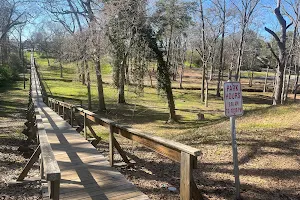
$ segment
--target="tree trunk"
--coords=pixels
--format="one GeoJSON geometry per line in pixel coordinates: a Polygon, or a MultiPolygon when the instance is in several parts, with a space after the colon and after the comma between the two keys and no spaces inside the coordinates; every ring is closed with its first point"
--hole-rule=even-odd
{"type": "Polygon", "coordinates": [[[295,68],[296,76],[294,86],[294,101],[296,101],[297,90],[299,79],[299,66],[298,66],[300,63],[300,58],[299,56],[299,60],[298,64],[295,64],[295,68]]]}
{"type": "Polygon", "coordinates": [[[50,60],[49,59],[48,52],[45,52],[46,54],[47,59],[48,67],[51,67],[50,60]]]}
{"type": "Polygon", "coordinates": [[[190,59],[190,64],[189,68],[191,69],[192,68],[192,64],[193,60],[194,49],[192,47],[192,53],[190,59]]]}
{"type": "Polygon", "coordinates": [[[282,67],[282,63],[279,63],[276,74],[275,83],[276,83],[275,86],[275,90],[274,94],[273,105],[276,105],[280,103],[281,99],[283,83],[284,73],[283,75],[284,71],[284,64],[282,67]]]}
{"type": "Polygon", "coordinates": [[[267,86],[268,74],[269,70],[269,66],[268,64],[265,78],[264,85],[263,92],[266,92],[267,86]]]}
{"type": "Polygon", "coordinates": [[[129,67],[131,63],[130,60],[130,56],[128,56],[127,64],[126,67],[125,72],[126,76],[125,81],[126,85],[130,85],[130,80],[129,71],[129,67]]]}
{"type": "Polygon", "coordinates": [[[127,65],[126,61],[126,57],[124,60],[123,58],[123,62],[120,65],[120,76],[119,80],[118,95],[118,102],[119,104],[123,104],[126,103],[125,98],[125,73],[126,63],[127,65]]]}
{"type": "Polygon", "coordinates": [[[61,60],[59,60],[60,70],[60,78],[63,78],[63,68],[61,60]]]}
{"type": "Polygon", "coordinates": [[[223,57],[224,51],[224,45],[225,31],[226,15],[226,5],[224,1],[224,6],[222,12],[223,12],[222,27],[222,32],[220,48],[220,54],[219,63],[218,74],[218,78],[217,87],[216,96],[218,97],[222,96],[220,95],[220,91],[221,77],[222,71],[224,68],[224,61],[223,57]]]}
{"type": "Polygon", "coordinates": [[[91,89],[90,84],[91,86],[90,75],[89,66],[88,61],[85,61],[86,73],[86,80],[87,78],[86,82],[88,97],[88,110],[91,110],[92,109],[91,94],[91,89]]]}
{"type": "Polygon", "coordinates": [[[273,31],[265,27],[265,30],[272,35],[277,43],[277,44],[279,51],[279,55],[277,56],[272,48],[271,49],[272,52],[274,56],[277,60],[278,64],[276,76],[276,84],[274,89],[275,91],[274,92],[273,105],[277,105],[281,102],[282,98],[281,98],[284,93],[282,93],[283,87],[283,76],[285,76],[284,71],[286,64],[286,40],[287,38],[286,31],[289,26],[286,25],[286,21],[283,17],[280,11],[281,1],[282,0],[278,0],[277,2],[277,6],[274,11],[274,12],[281,27],[281,37],[277,37],[279,36],[273,31]]]}
{"type": "Polygon", "coordinates": [[[281,104],[285,103],[284,102],[284,99],[286,87],[286,70],[287,66],[285,65],[283,73],[283,83],[282,87],[281,100],[281,104]]]}
{"type": "Polygon", "coordinates": [[[289,89],[290,85],[291,73],[291,65],[289,68],[289,72],[288,77],[286,89],[285,91],[284,102],[286,102],[288,97],[289,89]]]}
{"type": "Polygon", "coordinates": [[[206,74],[206,68],[207,62],[205,54],[206,54],[206,47],[205,30],[205,25],[203,9],[203,5],[202,0],[200,0],[200,15],[201,19],[202,43],[202,61],[203,65],[202,74],[201,93],[201,102],[204,102],[204,91],[206,74]]]}
{"type": "Polygon", "coordinates": [[[167,96],[168,102],[169,114],[169,118],[168,122],[177,121],[176,115],[175,112],[175,105],[172,90],[170,76],[168,67],[167,63],[164,59],[163,53],[162,52],[159,48],[157,44],[157,40],[152,34],[152,29],[149,27],[144,29],[143,28],[142,32],[146,38],[147,39],[149,48],[152,49],[156,56],[158,64],[157,68],[158,76],[157,74],[158,78],[157,77],[158,82],[164,90],[167,96]]]}
{"type": "Polygon", "coordinates": [[[208,107],[208,81],[206,78],[206,82],[205,95],[205,107],[208,107]]]}
{"type": "Polygon", "coordinates": [[[86,80],[85,76],[86,72],[85,74],[85,69],[84,65],[85,65],[84,61],[81,61],[81,76],[82,80],[81,81],[84,86],[86,83],[85,78],[86,80]]]}
{"type": "Polygon", "coordinates": [[[103,84],[102,79],[101,66],[100,59],[98,56],[95,61],[93,62],[95,62],[95,66],[97,81],[98,100],[98,109],[99,111],[103,111],[106,110],[105,99],[104,100],[103,84]]]}
{"type": "Polygon", "coordinates": [[[76,61],[77,70],[78,76],[78,81],[82,80],[81,79],[82,74],[81,73],[81,69],[79,65],[78,61],[76,61]]]}
{"type": "Polygon", "coordinates": [[[205,101],[204,97],[205,99],[205,89],[204,91],[205,86],[206,72],[205,74],[206,68],[206,64],[203,64],[202,74],[201,89],[201,102],[204,102],[205,101]]]}
{"type": "Polygon", "coordinates": [[[252,87],[253,85],[253,77],[254,73],[253,75],[253,70],[251,70],[251,74],[249,78],[249,87],[252,87]]]}
{"type": "Polygon", "coordinates": [[[241,40],[240,38],[239,49],[237,63],[236,70],[235,79],[236,81],[240,81],[240,74],[242,62],[243,56],[244,46],[243,48],[245,33],[245,26],[243,23],[242,27],[241,40]]]}

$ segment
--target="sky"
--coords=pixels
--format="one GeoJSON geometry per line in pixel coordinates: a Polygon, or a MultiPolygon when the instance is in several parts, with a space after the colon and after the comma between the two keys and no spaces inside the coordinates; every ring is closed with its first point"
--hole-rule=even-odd
{"type": "MultiPolygon", "coordinates": [[[[267,41],[271,39],[271,38],[270,34],[265,31],[264,28],[265,26],[273,30],[278,31],[280,30],[280,27],[278,23],[275,15],[273,11],[276,6],[276,4],[275,0],[261,0],[257,7],[256,11],[254,14],[255,23],[250,28],[258,32],[260,36],[267,40],[267,41]]],[[[46,21],[50,20],[50,19],[46,12],[41,9],[36,3],[31,3],[29,7],[32,11],[33,19],[30,20],[30,23],[27,24],[24,30],[23,38],[25,39],[29,39],[33,32],[34,32],[40,29],[41,25],[44,21],[46,21]]],[[[156,0],[149,0],[147,1],[151,4],[149,5],[154,4],[156,0]]],[[[209,0],[203,0],[204,4],[208,4],[209,0]]],[[[289,20],[286,16],[285,18],[288,22],[289,24],[289,20]]],[[[291,9],[287,8],[288,11],[291,11],[291,9]]],[[[238,0],[231,0],[234,1],[240,1],[238,0]]],[[[191,0],[187,0],[185,1],[189,1],[191,0]]]]}

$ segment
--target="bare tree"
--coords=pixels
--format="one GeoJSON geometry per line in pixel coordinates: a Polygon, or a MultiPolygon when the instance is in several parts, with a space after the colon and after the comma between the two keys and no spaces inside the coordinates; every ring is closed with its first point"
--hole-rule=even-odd
{"type": "Polygon", "coordinates": [[[281,27],[281,36],[279,37],[275,32],[270,29],[266,27],[265,28],[266,31],[271,34],[277,43],[278,49],[278,56],[275,52],[273,48],[269,45],[271,51],[273,55],[276,59],[278,63],[276,75],[276,82],[274,90],[273,106],[274,105],[280,104],[283,86],[283,81],[284,71],[286,60],[286,41],[287,37],[286,32],[287,30],[292,24],[287,25],[286,21],[283,17],[280,10],[281,6],[281,0],[277,0],[277,6],[274,11],[274,12],[281,27]]]}
{"type": "MultiPolygon", "coordinates": [[[[299,72],[299,68],[297,63],[295,59],[296,55],[296,42],[299,32],[298,32],[300,17],[300,1],[298,0],[284,0],[287,5],[287,7],[290,7],[294,14],[290,14],[284,6],[283,8],[284,12],[289,18],[293,23],[294,27],[292,38],[292,43],[289,49],[287,59],[286,65],[288,65],[289,73],[287,83],[283,90],[284,94],[281,98],[283,100],[281,101],[286,101],[288,96],[289,89],[291,76],[291,71],[292,67],[294,67],[296,78],[295,77],[294,89],[298,83],[299,75],[298,77],[299,72]]],[[[287,68],[287,67],[288,66],[284,67],[287,68]]]]}
{"type": "Polygon", "coordinates": [[[243,60],[244,46],[246,30],[249,25],[251,18],[260,0],[241,0],[240,3],[241,4],[240,6],[236,3],[232,1],[238,11],[238,12],[240,16],[240,25],[241,33],[238,50],[238,54],[236,66],[235,80],[238,81],[240,80],[240,73],[243,60]]]}

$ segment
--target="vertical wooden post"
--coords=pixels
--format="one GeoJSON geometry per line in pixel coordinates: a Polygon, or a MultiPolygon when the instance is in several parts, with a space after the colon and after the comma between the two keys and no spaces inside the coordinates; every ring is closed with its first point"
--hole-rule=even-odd
{"type": "Polygon", "coordinates": [[[40,178],[43,179],[45,178],[44,173],[44,167],[41,153],[39,157],[40,169],[40,178]]]}
{"type": "Polygon", "coordinates": [[[87,122],[86,113],[84,113],[84,136],[87,141],[87,122]]]}
{"type": "Polygon", "coordinates": [[[112,124],[110,124],[110,128],[109,141],[109,158],[110,166],[113,166],[114,164],[114,141],[113,128],[112,124]]]}
{"type": "Polygon", "coordinates": [[[57,111],[58,115],[60,116],[60,105],[57,101],[57,108],[58,106],[57,111]]]}
{"type": "Polygon", "coordinates": [[[191,187],[191,183],[192,171],[193,165],[192,167],[193,161],[191,155],[185,152],[181,152],[181,156],[180,173],[180,199],[183,200],[191,200],[192,198],[191,187]]]}
{"type": "Polygon", "coordinates": [[[50,199],[57,200],[59,200],[60,186],[60,180],[54,180],[56,181],[51,181],[50,184],[50,199]]]}
{"type": "Polygon", "coordinates": [[[72,128],[73,126],[73,108],[71,105],[70,112],[70,124],[72,128]]]}
{"type": "Polygon", "coordinates": [[[62,105],[62,109],[63,107],[62,112],[63,118],[65,121],[65,107],[66,106],[62,105]]]}

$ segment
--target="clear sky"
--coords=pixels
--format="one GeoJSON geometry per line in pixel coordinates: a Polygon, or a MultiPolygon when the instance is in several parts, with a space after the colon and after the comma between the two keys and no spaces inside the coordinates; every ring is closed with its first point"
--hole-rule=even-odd
{"type": "MultiPolygon", "coordinates": [[[[276,4],[275,0],[261,0],[257,7],[256,11],[254,14],[254,22],[255,22],[251,27],[251,29],[253,29],[258,32],[261,36],[267,40],[270,40],[271,36],[264,29],[265,26],[273,30],[278,31],[280,30],[280,27],[278,23],[275,15],[273,11],[276,6],[276,4]]],[[[31,34],[39,29],[40,29],[41,25],[44,21],[50,20],[50,19],[46,12],[41,9],[36,3],[31,3],[29,7],[32,12],[31,14],[34,18],[29,21],[31,22],[26,25],[24,32],[23,38],[26,39],[30,38],[31,34]]],[[[157,0],[148,0],[149,4],[155,4],[153,3],[157,0]]],[[[210,1],[208,0],[204,0],[204,3],[208,3],[210,1]]],[[[287,7],[286,7],[288,11],[291,11],[291,9],[287,7]]],[[[286,16],[285,18],[288,22],[289,24],[289,20],[286,16]]],[[[231,0],[234,1],[239,1],[237,0],[231,0]]],[[[186,0],[189,1],[191,0],[186,0]]]]}

